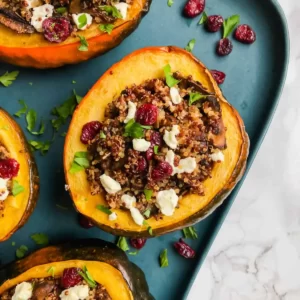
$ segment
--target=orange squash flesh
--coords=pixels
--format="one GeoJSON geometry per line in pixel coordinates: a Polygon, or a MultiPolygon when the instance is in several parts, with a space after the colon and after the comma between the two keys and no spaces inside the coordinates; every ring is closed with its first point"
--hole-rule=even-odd
{"type": "Polygon", "coordinates": [[[148,79],[164,77],[163,67],[169,63],[173,72],[178,71],[184,76],[192,75],[194,79],[200,81],[208,91],[215,93],[221,104],[223,119],[226,129],[227,150],[222,151],[225,157],[224,162],[216,164],[212,173],[212,178],[204,181],[205,196],[188,194],[179,200],[179,207],[171,217],[164,216],[162,220],[158,221],[151,217],[147,222],[152,228],[154,236],[159,235],[189,226],[201,220],[221,204],[240,179],[245,169],[249,145],[249,140],[243,122],[238,113],[224,98],[217,84],[206,67],[190,53],[177,47],[149,47],[134,52],[110,68],[98,81],[82,101],[75,111],[66,139],[64,151],[64,164],[66,181],[70,188],[70,193],[76,208],[79,212],[89,218],[102,229],[117,235],[150,237],[146,226],[139,226],[133,221],[129,212],[125,210],[114,210],[119,218],[113,222],[109,221],[107,215],[95,208],[98,204],[106,205],[103,195],[91,196],[89,186],[85,172],[70,174],[69,170],[76,151],[86,151],[86,146],[80,142],[80,136],[83,125],[92,120],[103,120],[106,105],[119,95],[124,88],[133,84],[139,84],[148,79]]]}
{"type": "Polygon", "coordinates": [[[85,37],[89,44],[88,51],[79,51],[78,48],[80,45],[79,38],[75,36],[69,37],[66,41],[57,44],[48,42],[41,33],[27,34],[19,34],[8,28],[0,24],[0,60],[12,64],[25,67],[31,67],[40,69],[51,68],[55,68],[67,64],[75,64],[89,59],[96,56],[104,53],[120,44],[138,25],[143,15],[148,11],[151,0],[134,0],[128,11],[126,20],[116,20],[115,27],[110,35],[100,31],[97,24],[93,24],[89,29],[83,31],[79,31],[78,35],[85,37]]]}
{"type": "Polygon", "coordinates": [[[24,191],[16,196],[9,195],[5,202],[4,216],[0,218],[0,242],[6,240],[17,230],[24,225],[31,214],[32,213],[37,201],[39,188],[39,179],[36,164],[21,129],[18,125],[7,112],[0,108],[0,142],[8,151],[12,157],[18,161],[20,165],[20,169],[17,177],[14,177],[13,180],[17,180],[19,184],[24,187],[24,191]]]}

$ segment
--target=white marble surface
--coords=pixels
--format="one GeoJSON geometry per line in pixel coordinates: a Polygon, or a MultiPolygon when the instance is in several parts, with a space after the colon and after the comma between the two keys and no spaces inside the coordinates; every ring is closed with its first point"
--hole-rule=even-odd
{"type": "Polygon", "coordinates": [[[288,19],[291,42],[291,57],[287,81],[276,113],[268,133],[243,186],[240,191],[232,208],[210,251],[187,300],[300,300],[300,294],[300,16],[300,0],[279,0],[285,12],[288,19]]]}

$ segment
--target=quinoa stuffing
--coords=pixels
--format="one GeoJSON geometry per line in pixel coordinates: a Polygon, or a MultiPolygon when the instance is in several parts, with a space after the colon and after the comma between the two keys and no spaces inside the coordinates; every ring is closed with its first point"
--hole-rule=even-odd
{"type": "MultiPolygon", "coordinates": [[[[19,284],[16,286],[6,291],[0,296],[0,300],[20,299],[29,300],[50,300],[67,299],[73,294],[77,299],[100,300],[111,300],[111,298],[104,286],[95,282],[95,286],[91,287],[89,285],[78,272],[83,270],[76,268],[69,268],[64,270],[62,277],[51,276],[44,278],[35,278],[19,284]]],[[[54,267],[52,272],[55,272],[54,267]]]]}
{"type": "Polygon", "coordinates": [[[128,87],[106,107],[104,122],[93,121],[85,124],[82,130],[81,141],[87,145],[87,156],[89,165],[86,169],[87,178],[92,195],[103,194],[110,209],[129,209],[133,219],[139,225],[145,225],[145,219],[152,217],[158,219],[164,216],[171,216],[180,205],[178,201],[183,195],[190,193],[201,195],[206,195],[203,183],[206,179],[211,178],[214,166],[225,159],[222,150],[226,149],[226,139],[221,107],[218,99],[190,76],[184,77],[179,73],[170,73],[166,71],[170,67],[166,65],[165,69],[166,78],[150,79],[141,84],[128,87]]]}

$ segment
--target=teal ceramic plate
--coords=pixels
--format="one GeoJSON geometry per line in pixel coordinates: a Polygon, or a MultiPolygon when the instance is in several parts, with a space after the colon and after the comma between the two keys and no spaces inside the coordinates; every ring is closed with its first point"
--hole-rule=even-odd
{"type": "MultiPolygon", "coordinates": [[[[284,81],[288,59],[288,34],[283,14],[277,3],[271,0],[207,0],[207,14],[221,14],[225,17],[235,14],[241,15],[241,22],[251,24],[257,33],[257,42],[250,46],[233,41],[234,47],[232,54],[221,58],[215,55],[215,44],[220,37],[219,33],[209,34],[198,24],[199,18],[188,20],[181,15],[184,0],[175,0],[171,8],[167,6],[167,0],[154,0],[150,12],[144,19],[138,29],[117,48],[103,56],[79,65],[43,71],[23,69],[1,64],[0,75],[8,70],[20,70],[20,75],[14,84],[8,88],[0,87],[0,106],[7,110],[12,114],[20,108],[17,100],[24,99],[29,107],[38,111],[38,116],[48,122],[46,133],[39,139],[44,140],[53,138],[50,123],[52,108],[60,104],[69,97],[73,88],[83,96],[93,84],[107,68],[135,49],[151,45],[174,45],[184,47],[190,39],[195,38],[196,44],[193,53],[203,61],[209,68],[222,70],[228,75],[222,87],[225,97],[237,108],[245,122],[251,141],[248,170],[252,162],[265,134],[277,104],[284,81]],[[74,79],[77,84],[71,84],[74,79]]],[[[88,230],[82,229],[77,222],[77,217],[68,194],[64,189],[64,180],[62,155],[64,138],[57,134],[48,154],[43,157],[36,153],[41,180],[41,192],[37,207],[27,224],[9,240],[0,245],[0,254],[1,264],[15,259],[15,248],[23,244],[31,250],[37,248],[31,239],[30,235],[37,232],[47,233],[52,243],[69,239],[95,237],[115,242],[116,238],[95,228],[88,230]],[[12,246],[12,241],[16,242],[16,246],[12,246]]],[[[197,257],[193,260],[186,260],[175,253],[172,245],[183,233],[177,232],[149,240],[145,248],[136,256],[129,257],[145,271],[152,294],[159,300],[185,299],[193,280],[234,199],[241,184],[239,184],[231,195],[217,211],[196,226],[200,238],[189,242],[197,251],[197,257]],[[169,248],[169,268],[159,268],[158,255],[163,248],[169,248]]],[[[23,118],[17,120],[25,130],[25,122],[23,118]]],[[[29,139],[36,138],[27,133],[29,139]]],[[[66,131],[67,125],[59,133],[66,131]]]]}

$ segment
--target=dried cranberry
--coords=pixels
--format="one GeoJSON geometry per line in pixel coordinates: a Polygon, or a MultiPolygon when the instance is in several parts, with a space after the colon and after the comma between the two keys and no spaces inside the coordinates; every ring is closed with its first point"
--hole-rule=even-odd
{"type": "Polygon", "coordinates": [[[147,239],[143,238],[132,238],[131,237],[130,242],[132,246],[133,247],[137,249],[140,249],[144,247],[146,243],[147,239]]]}
{"type": "Polygon", "coordinates": [[[182,256],[186,258],[194,258],[195,256],[195,252],[189,245],[184,242],[182,238],[180,238],[178,242],[174,243],[174,246],[178,253],[182,256]]]}
{"type": "Polygon", "coordinates": [[[250,44],[254,43],[256,40],[256,34],[252,28],[248,25],[244,24],[240,25],[239,25],[236,30],[234,36],[237,40],[243,43],[250,44]]]}
{"type": "Polygon", "coordinates": [[[72,268],[68,268],[64,269],[63,274],[61,280],[61,286],[66,289],[72,287],[73,287],[78,284],[82,281],[82,279],[81,275],[77,272],[82,271],[80,268],[76,268],[74,267],[72,268]]]}
{"type": "Polygon", "coordinates": [[[94,227],[94,224],[91,222],[92,221],[83,215],[82,214],[78,214],[78,219],[79,223],[81,226],[82,227],[86,229],[88,229],[94,227]]]}
{"type": "Polygon", "coordinates": [[[160,133],[158,132],[153,132],[151,135],[151,143],[152,145],[156,145],[160,146],[162,143],[162,137],[160,133]]]}
{"type": "Polygon", "coordinates": [[[219,15],[212,15],[207,18],[206,25],[207,30],[211,32],[217,32],[221,28],[224,21],[223,17],[219,15]]]}
{"type": "Polygon", "coordinates": [[[223,56],[229,55],[232,51],[233,47],[232,43],[228,38],[224,38],[220,40],[217,45],[217,51],[218,55],[223,56]]]}
{"type": "Polygon", "coordinates": [[[151,178],[155,181],[163,180],[163,179],[167,178],[172,175],[173,170],[172,166],[168,163],[164,161],[160,162],[159,163],[152,171],[151,174],[151,178]]]}
{"type": "Polygon", "coordinates": [[[156,122],[158,114],[158,110],[157,106],[154,105],[149,103],[146,103],[139,107],[136,113],[136,121],[141,124],[144,125],[152,125],[156,122]]]}
{"type": "Polygon", "coordinates": [[[185,16],[192,18],[195,17],[203,12],[205,8],[205,0],[188,0],[184,8],[184,12],[185,16]]]}
{"type": "Polygon", "coordinates": [[[45,19],[42,24],[43,29],[45,38],[49,41],[52,42],[59,43],[64,41],[71,35],[72,31],[72,26],[70,22],[67,18],[63,17],[51,17],[46,19],[45,19]]]}
{"type": "Polygon", "coordinates": [[[99,133],[102,127],[102,124],[98,121],[91,121],[83,126],[80,141],[84,144],[88,144],[89,141],[93,140],[95,136],[99,133]]]}
{"type": "Polygon", "coordinates": [[[149,148],[146,152],[146,158],[149,162],[153,157],[154,153],[154,151],[153,147],[149,147],[149,148]]]}
{"type": "Polygon", "coordinates": [[[137,166],[137,172],[141,173],[145,171],[147,168],[147,163],[146,159],[142,156],[141,155],[138,159],[137,166]]]}
{"type": "Polygon", "coordinates": [[[19,171],[20,166],[18,162],[14,159],[9,158],[7,159],[1,159],[0,162],[0,178],[6,179],[10,179],[17,176],[19,171]]]}
{"type": "Polygon", "coordinates": [[[221,71],[216,70],[212,70],[210,71],[213,77],[218,84],[220,84],[224,83],[226,76],[226,74],[221,71]]]}

